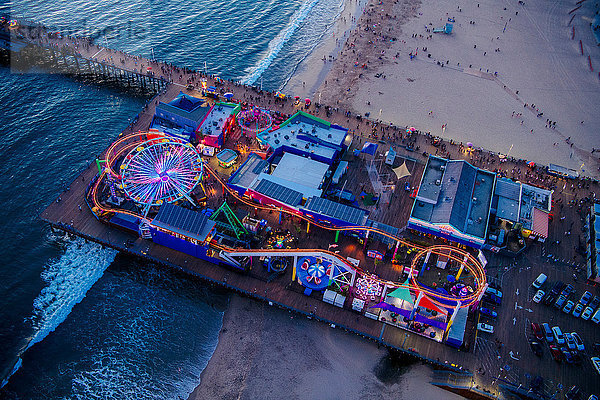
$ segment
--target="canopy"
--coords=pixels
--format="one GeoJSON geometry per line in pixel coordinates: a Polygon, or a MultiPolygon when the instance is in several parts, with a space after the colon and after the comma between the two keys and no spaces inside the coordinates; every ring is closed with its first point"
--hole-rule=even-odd
{"type": "Polygon", "coordinates": [[[403,164],[393,170],[396,175],[398,179],[400,179],[407,176],[410,176],[411,174],[408,169],[406,165],[406,160],[403,164]]]}
{"type": "Polygon", "coordinates": [[[365,143],[361,151],[361,152],[373,155],[375,154],[378,146],[376,143],[366,142],[365,143]]]}
{"type": "Polygon", "coordinates": [[[431,301],[428,297],[424,296],[423,295],[421,299],[419,302],[418,306],[421,307],[426,308],[430,310],[434,310],[438,312],[446,314],[448,312],[443,309],[442,309],[431,301]]]}
{"type": "MultiPolygon", "coordinates": [[[[410,290],[406,287],[400,287],[388,294],[388,296],[395,297],[408,302],[412,304],[413,302],[412,297],[410,293],[410,290]]],[[[408,279],[407,281],[403,284],[408,284],[408,279]]]]}
{"type": "Polygon", "coordinates": [[[227,92],[229,93],[225,93],[223,96],[228,99],[232,98],[234,95],[235,94],[231,93],[227,92]]]}

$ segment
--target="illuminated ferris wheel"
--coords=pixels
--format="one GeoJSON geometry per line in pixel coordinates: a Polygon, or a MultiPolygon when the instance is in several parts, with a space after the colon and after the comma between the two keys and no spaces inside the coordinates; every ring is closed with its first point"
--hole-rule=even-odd
{"type": "Polygon", "coordinates": [[[201,156],[191,144],[173,139],[165,138],[159,141],[151,140],[142,143],[130,152],[120,166],[122,187],[128,197],[144,207],[144,215],[146,215],[151,206],[158,206],[166,202],[170,203],[185,198],[194,204],[189,195],[201,180],[203,168],[201,156]]]}

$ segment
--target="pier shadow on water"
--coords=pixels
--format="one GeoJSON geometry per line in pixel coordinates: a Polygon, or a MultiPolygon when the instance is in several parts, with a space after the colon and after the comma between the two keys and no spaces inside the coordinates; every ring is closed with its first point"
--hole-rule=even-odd
{"type": "Polygon", "coordinates": [[[401,379],[402,375],[409,371],[410,367],[419,362],[417,358],[390,350],[387,355],[383,357],[375,367],[373,372],[379,381],[387,385],[396,383],[401,379]]]}

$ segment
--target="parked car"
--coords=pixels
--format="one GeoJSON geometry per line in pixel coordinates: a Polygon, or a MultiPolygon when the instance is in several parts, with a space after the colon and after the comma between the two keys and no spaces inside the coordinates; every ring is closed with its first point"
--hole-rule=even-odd
{"type": "Polygon", "coordinates": [[[561,347],[560,350],[562,354],[565,361],[570,364],[574,363],[574,361],[571,352],[565,347],[561,347]]]}
{"type": "Polygon", "coordinates": [[[565,341],[567,346],[569,350],[576,350],[577,348],[577,346],[571,334],[569,333],[564,333],[565,341]]]}
{"type": "Polygon", "coordinates": [[[574,293],[574,288],[571,284],[567,284],[562,290],[560,293],[560,294],[565,296],[568,297],[573,291],[574,293]]]}
{"type": "Polygon", "coordinates": [[[584,306],[583,304],[579,303],[578,303],[572,313],[573,316],[578,317],[580,316],[583,310],[584,306]]]}
{"type": "Polygon", "coordinates": [[[496,305],[500,305],[502,300],[501,298],[493,294],[489,293],[485,293],[483,299],[491,303],[496,305]]]}
{"type": "Polygon", "coordinates": [[[575,332],[572,332],[571,335],[576,345],[578,351],[584,351],[585,349],[585,347],[583,341],[579,335],[575,332]]]}
{"type": "Polygon", "coordinates": [[[552,343],[554,340],[553,332],[552,331],[548,323],[543,323],[542,325],[543,331],[544,329],[545,338],[548,343],[552,343]]]}
{"type": "Polygon", "coordinates": [[[552,329],[553,334],[557,344],[561,345],[565,343],[565,339],[564,335],[561,330],[560,327],[556,326],[555,325],[552,329]]]}
{"type": "Polygon", "coordinates": [[[544,305],[548,305],[553,304],[557,297],[557,295],[551,293],[547,293],[544,297],[542,301],[544,305]]]}
{"type": "Polygon", "coordinates": [[[533,301],[536,303],[540,303],[540,302],[545,294],[545,292],[541,289],[537,291],[533,298],[533,301]]]}
{"type": "Polygon", "coordinates": [[[550,292],[551,293],[554,295],[558,295],[560,293],[564,286],[564,283],[560,281],[557,281],[552,288],[550,292]]]}
{"type": "Polygon", "coordinates": [[[600,357],[591,357],[591,361],[598,374],[600,374],[600,357]]]}
{"type": "Polygon", "coordinates": [[[559,295],[558,299],[555,301],[554,305],[556,308],[561,309],[563,306],[566,300],[566,296],[562,295],[559,295]]]}
{"type": "Polygon", "coordinates": [[[492,294],[498,297],[498,298],[502,298],[502,292],[497,289],[491,287],[487,287],[486,289],[486,293],[492,294]]]}
{"type": "Polygon", "coordinates": [[[488,324],[484,323],[478,323],[477,325],[477,329],[484,332],[492,334],[494,330],[494,327],[488,324]]]}
{"type": "Polygon", "coordinates": [[[569,300],[566,304],[563,309],[563,312],[567,313],[567,314],[571,312],[575,304],[573,301],[569,300]]]}
{"type": "Polygon", "coordinates": [[[593,309],[596,309],[600,304],[600,297],[596,296],[595,295],[593,299],[588,305],[589,307],[593,309]]]}
{"type": "Polygon", "coordinates": [[[593,312],[593,310],[592,308],[588,306],[587,308],[586,306],[581,316],[582,319],[587,321],[591,316],[593,312]]]}
{"type": "Polygon", "coordinates": [[[533,287],[537,289],[540,289],[547,279],[547,277],[545,274],[541,273],[532,284],[533,287]]]}
{"type": "Polygon", "coordinates": [[[583,295],[581,297],[579,301],[580,304],[584,305],[584,306],[588,304],[592,298],[592,294],[588,291],[585,291],[583,295]]]}
{"type": "Polygon", "coordinates": [[[571,350],[571,355],[573,362],[573,363],[578,365],[581,364],[582,360],[580,355],[578,351],[574,350],[571,350]]]}
{"type": "Polygon", "coordinates": [[[557,346],[553,345],[551,345],[549,346],[551,354],[554,360],[558,362],[561,362],[563,357],[561,352],[560,351],[557,346]]]}
{"type": "Polygon", "coordinates": [[[599,324],[600,323],[600,308],[596,310],[592,316],[591,321],[597,324],[599,324]]]}
{"type": "Polygon", "coordinates": [[[480,309],[480,313],[486,316],[491,318],[495,318],[498,316],[497,312],[492,310],[488,308],[483,307],[481,308],[480,309]]]}
{"type": "Polygon", "coordinates": [[[569,400],[575,400],[580,399],[581,393],[580,389],[576,386],[572,386],[569,390],[565,395],[565,398],[569,400]]]}
{"type": "Polygon", "coordinates": [[[530,340],[529,343],[532,350],[536,356],[541,357],[542,357],[543,353],[542,346],[540,343],[536,341],[530,340]]]}
{"type": "Polygon", "coordinates": [[[541,326],[537,323],[533,323],[532,321],[531,326],[532,332],[535,337],[539,340],[543,340],[544,338],[544,333],[541,326]]]}

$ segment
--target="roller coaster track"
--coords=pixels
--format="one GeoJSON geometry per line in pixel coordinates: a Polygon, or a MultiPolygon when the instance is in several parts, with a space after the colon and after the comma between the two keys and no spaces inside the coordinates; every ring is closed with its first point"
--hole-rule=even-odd
{"type": "MultiPolygon", "coordinates": [[[[392,288],[398,288],[402,287],[420,291],[427,295],[436,304],[443,307],[449,306],[435,300],[435,298],[453,302],[461,301],[461,307],[466,307],[479,298],[486,286],[486,277],[483,265],[469,252],[447,245],[437,245],[426,247],[417,245],[377,228],[365,226],[355,226],[333,227],[318,222],[300,213],[283,208],[257,203],[239,195],[236,191],[228,187],[225,181],[211,168],[207,162],[203,161],[205,171],[212,175],[229,194],[238,201],[248,206],[256,209],[281,212],[298,218],[325,230],[332,231],[361,231],[379,234],[403,245],[414,248],[419,250],[411,262],[409,277],[409,284],[391,281],[372,276],[373,279],[392,288]],[[475,290],[467,296],[459,297],[444,294],[423,286],[417,281],[412,272],[418,270],[423,258],[428,253],[445,256],[459,264],[463,264],[472,275],[475,281],[475,290]]],[[[157,132],[139,132],[124,136],[116,140],[106,151],[106,167],[92,187],[90,195],[94,207],[104,212],[125,214],[143,219],[141,215],[131,211],[113,208],[102,205],[98,199],[98,191],[102,180],[108,174],[119,178],[118,173],[113,169],[117,160],[126,153],[140,145],[139,139],[150,136],[161,135],[157,132]]],[[[344,265],[364,274],[370,274],[360,268],[353,265],[340,255],[324,249],[257,249],[233,248],[212,242],[210,247],[229,253],[241,252],[248,253],[269,253],[275,256],[292,256],[296,254],[300,254],[320,252],[337,259],[344,265]]],[[[148,140],[162,140],[161,136],[148,140]]]]}

